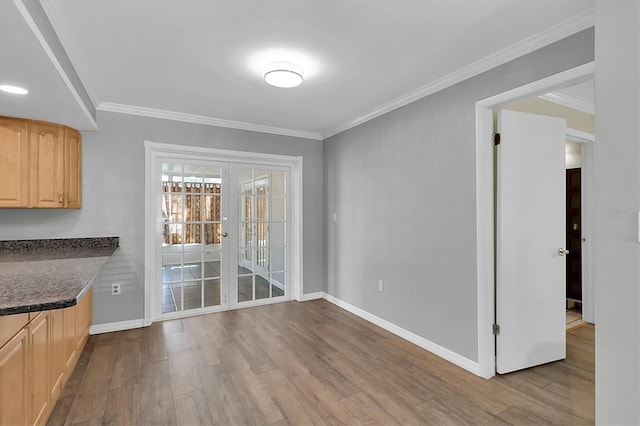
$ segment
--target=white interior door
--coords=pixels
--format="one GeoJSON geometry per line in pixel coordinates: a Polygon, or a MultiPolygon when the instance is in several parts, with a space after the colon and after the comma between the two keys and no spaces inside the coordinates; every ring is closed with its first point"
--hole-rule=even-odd
{"type": "Polygon", "coordinates": [[[506,373],[566,358],[565,293],[565,258],[562,252],[565,246],[565,155],[566,121],[562,119],[504,110],[499,115],[499,131],[502,138],[497,150],[496,229],[496,321],[500,328],[496,341],[496,368],[498,373],[506,373]]]}

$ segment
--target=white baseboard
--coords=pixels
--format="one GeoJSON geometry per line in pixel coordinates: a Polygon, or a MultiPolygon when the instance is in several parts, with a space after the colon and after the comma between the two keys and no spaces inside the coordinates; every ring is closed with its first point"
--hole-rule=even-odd
{"type": "Polygon", "coordinates": [[[145,324],[145,322],[143,319],[133,320],[117,322],[103,324],[93,325],[90,327],[89,334],[92,335],[105,333],[126,330],[145,327],[151,324],[145,324]]]}
{"type": "Polygon", "coordinates": [[[326,294],[323,292],[316,292],[315,293],[311,293],[303,294],[302,296],[302,300],[300,301],[307,301],[321,299],[325,298],[326,294]]]}
{"type": "Polygon", "coordinates": [[[410,342],[474,374],[479,375],[479,364],[454,352],[398,326],[390,322],[352,305],[331,295],[324,293],[323,298],[339,307],[360,317],[410,342]]]}

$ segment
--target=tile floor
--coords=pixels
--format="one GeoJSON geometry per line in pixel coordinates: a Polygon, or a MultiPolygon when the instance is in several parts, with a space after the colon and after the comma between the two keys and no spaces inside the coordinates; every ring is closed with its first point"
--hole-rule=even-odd
{"type": "MultiPolygon", "coordinates": [[[[181,310],[182,304],[184,310],[220,305],[220,278],[208,278],[220,276],[220,267],[219,262],[205,262],[204,275],[201,263],[185,264],[183,268],[174,265],[163,267],[163,313],[173,312],[181,310]],[[184,285],[181,292],[182,283],[174,281],[181,281],[181,276],[184,281],[184,285]],[[204,285],[204,301],[203,296],[202,285],[204,285]]],[[[238,301],[241,302],[254,300],[253,295],[253,282],[255,278],[255,300],[269,298],[269,281],[258,275],[252,275],[250,270],[239,266],[238,273],[238,301]]],[[[284,291],[272,284],[272,297],[284,296],[284,291]]]]}

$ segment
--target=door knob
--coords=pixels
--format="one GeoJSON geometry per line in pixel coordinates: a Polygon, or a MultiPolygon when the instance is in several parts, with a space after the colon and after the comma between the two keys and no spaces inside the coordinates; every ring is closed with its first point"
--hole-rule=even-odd
{"type": "Polygon", "coordinates": [[[569,250],[568,250],[564,248],[559,248],[558,253],[561,257],[562,256],[569,254],[569,250]]]}
{"type": "Polygon", "coordinates": [[[220,235],[223,237],[227,237],[228,235],[228,233],[226,232],[222,232],[220,235]]]}

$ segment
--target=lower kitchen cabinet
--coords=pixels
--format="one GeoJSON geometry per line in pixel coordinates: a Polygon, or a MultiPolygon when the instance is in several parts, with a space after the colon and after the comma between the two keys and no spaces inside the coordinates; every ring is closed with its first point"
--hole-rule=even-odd
{"type": "Polygon", "coordinates": [[[5,425],[24,425],[30,423],[29,408],[29,377],[28,373],[29,357],[29,338],[28,327],[22,329],[5,344],[0,349],[0,424],[5,425]]]}
{"type": "Polygon", "coordinates": [[[88,337],[92,314],[92,293],[90,288],[87,293],[80,299],[77,305],[63,309],[26,314],[0,316],[0,330],[18,330],[10,337],[0,332],[0,391],[0,425],[8,425],[45,424],[63,388],[71,374],[88,337]]]}

